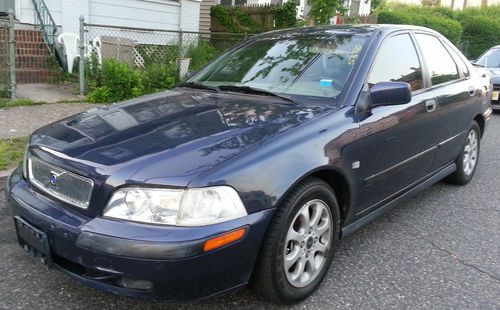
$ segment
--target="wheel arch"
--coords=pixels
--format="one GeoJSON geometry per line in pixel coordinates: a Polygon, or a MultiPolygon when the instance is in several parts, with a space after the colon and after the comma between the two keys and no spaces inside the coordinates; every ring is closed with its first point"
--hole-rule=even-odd
{"type": "Polygon", "coordinates": [[[481,114],[477,114],[474,118],[474,122],[475,120],[478,124],[480,128],[480,136],[482,137],[484,132],[485,126],[485,119],[483,115],[481,114]]]}
{"type": "Polygon", "coordinates": [[[282,196],[277,203],[278,207],[281,202],[297,184],[308,178],[317,178],[327,183],[331,188],[335,194],[339,205],[340,219],[341,228],[348,215],[352,199],[351,195],[352,195],[347,176],[341,171],[333,167],[327,166],[323,166],[312,170],[306,173],[292,184],[282,196]]]}

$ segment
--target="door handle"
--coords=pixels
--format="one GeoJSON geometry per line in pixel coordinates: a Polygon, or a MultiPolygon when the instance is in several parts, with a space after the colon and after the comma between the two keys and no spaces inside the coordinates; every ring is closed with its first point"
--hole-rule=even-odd
{"type": "Polygon", "coordinates": [[[437,108],[437,101],[434,99],[430,99],[426,101],[426,106],[427,112],[434,112],[437,108]]]}
{"type": "Polygon", "coordinates": [[[474,96],[475,94],[475,88],[473,86],[469,86],[468,91],[470,96],[474,96]]]}

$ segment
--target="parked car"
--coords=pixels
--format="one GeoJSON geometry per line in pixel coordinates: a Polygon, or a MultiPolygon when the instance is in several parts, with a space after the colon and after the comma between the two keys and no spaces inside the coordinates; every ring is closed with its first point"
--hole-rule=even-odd
{"type": "Polygon", "coordinates": [[[484,68],[489,72],[493,89],[491,105],[494,110],[500,110],[500,44],[491,48],[484,53],[473,63],[484,68]]]}
{"type": "Polygon", "coordinates": [[[271,32],[252,37],[212,62],[176,89],[93,110],[53,123],[34,132],[27,147],[25,164],[11,175],[6,189],[20,244],[24,250],[46,266],[54,267],[86,285],[121,295],[171,301],[191,300],[239,289],[250,283],[261,296],[278,303],[294,304],[311,295],[326,275],[340,240],[376,218],[402,200],[444,178],[457,184],[465,184],[472,179],[478,164],[481,138],[491,113],[488,93],[481,92],[481,81],[472,66],[456,48],[440,34],[426,28],[408,26],[373,25],[305,28],[271,32]]]}

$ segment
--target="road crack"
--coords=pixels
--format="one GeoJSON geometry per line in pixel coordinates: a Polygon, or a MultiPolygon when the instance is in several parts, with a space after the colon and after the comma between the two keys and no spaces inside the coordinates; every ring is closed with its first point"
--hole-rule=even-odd
{"type": "Polygon", "coordinates": [[[407,229],[411,234],[424,240],[430,244],[433,247],[441,252],[446,254],[454,259],[464,266],[471,268],[482,274],[487,276],[500,283],[500,278],[497,276],[473,264],[466,261],[456,254],[449,250],[438,245],[433,241],[428,238],[418,230],[411,226],[405,223],[397,221],[393,219],[388,215],[383,215],[387,220],[392,223],[397,224],[407,229]]]}

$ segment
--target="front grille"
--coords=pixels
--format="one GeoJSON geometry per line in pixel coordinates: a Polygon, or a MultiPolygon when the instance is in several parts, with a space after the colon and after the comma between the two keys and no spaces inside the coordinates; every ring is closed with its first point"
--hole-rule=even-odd
{"type": "Polygon", "coordinates": [[[30,156],[28,164],[29,168],[29,179],[31,183],[43,191],[63,201],[84,209],[88,208],[93,187],[93,180],[78,175],[47,163],[35,157],[30,156]]]}

